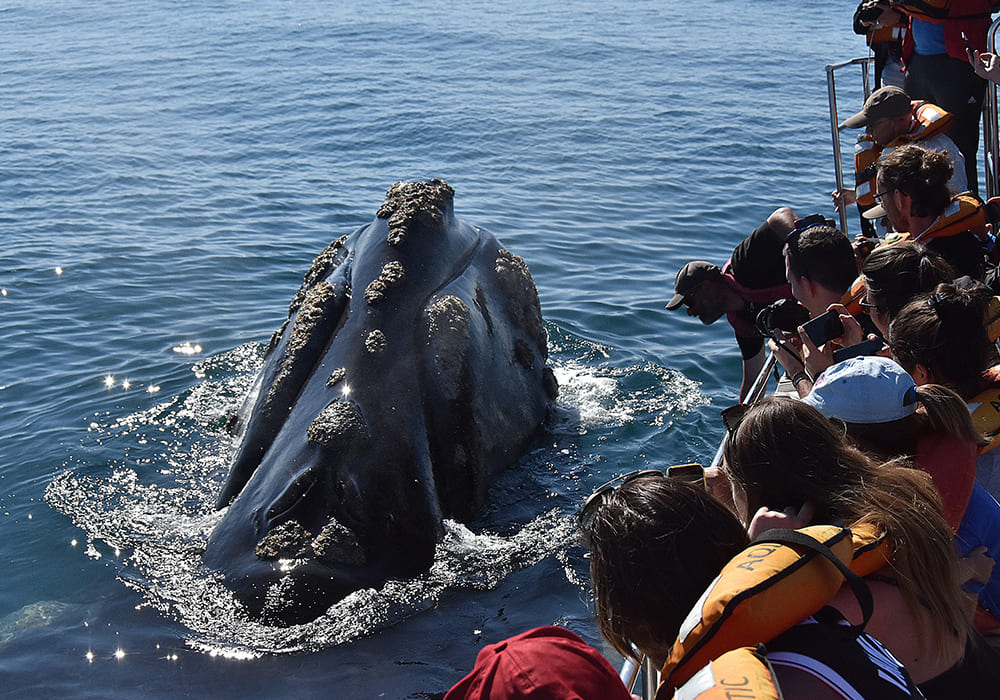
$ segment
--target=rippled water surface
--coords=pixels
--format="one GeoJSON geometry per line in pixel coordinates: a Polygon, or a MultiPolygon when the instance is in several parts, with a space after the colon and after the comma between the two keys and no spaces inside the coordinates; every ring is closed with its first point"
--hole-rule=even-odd
{"type": "MultiPolygon", "coordinates": [[[[839,1],[804,10],[790,0],[678,2],[357,2],[69,2],[15,0],[0,7],[0,324],[0,552],[6,565],[0,596],[0,672],[6,693],[69,697],[435,697],[466,673],[480,646],[540,624],[563,624],[598,643],[586,604],[586,559],[573,541],[572,514],[592,487],[627,469],[710,459],[720,435],[718,410],[734,400],[739,355],[724,322],[711,327],[663,309],[677,267],[695,257],[722,263],[734,245],[779,204],[832,215],[828,194],[834,184],[824,65],[864,54],[864,42],[849,30],[855,2],[839,1]],[[500,479],[477,522],[451,524],[427,575],[351,596],[310,625],[277,629],[245,620],[216,576],[200,567],[198,553],[218,516],[212,509],[232,446],[223,426],[254,378],[266,343],[314,257],[332,240],[372,220],[388,186],[397,180],[442,177],[456,189],[455,214],[492,232],[529,264],[539,290],[553,364],[562,385],[559,413],[542,443],[500,479]]],[[[856,109],[861,80],[841,99],[856,109]]]]}

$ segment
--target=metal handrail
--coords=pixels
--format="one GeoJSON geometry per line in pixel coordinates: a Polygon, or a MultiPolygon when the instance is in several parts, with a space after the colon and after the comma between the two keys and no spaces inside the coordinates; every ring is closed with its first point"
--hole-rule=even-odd
{"type": "MultiPolygon", "coordinates": [[[[844,187],[839,121],[837,103],[834,72],[843,68],[856,65],[862,65],[863,87],[863,96],[862,103],[867,99],[871,92],[870,85],[870,64],[874,59],[868,56],[861,58],[856,58],[846,62],[826,66],[827,81],[831,131],[835,169],[836,185],[837,191],[843,191],[844,187]]],[[[839,211],[841,230],[844,234],[848,235],[847,205],[842,205],[839,211]]]]}
{"type": "MultiPolygon", "coordinates": [[[[987,200],[1000,195],[1000,173],[997,168],[1000,163],[1000,121],[998,121],[998,85],[988,80],[983,117],[983,138],[987,200]]],[[[987,35],[987,50],[992,53],[996,53],[996,36],[1000,28],[1000,17],[991,26],[987,35]]]]}

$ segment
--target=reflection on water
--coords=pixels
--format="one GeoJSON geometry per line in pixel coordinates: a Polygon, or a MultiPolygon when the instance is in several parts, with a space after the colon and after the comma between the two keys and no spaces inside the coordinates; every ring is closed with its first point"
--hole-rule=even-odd
{"type": "Polygon", "coordinates": [[[561,385],[561,397],[550,433],[553,441],[535,450],[499,480],[492,492],[488,512],[474,528],[448,520],[431,569],[422,576],[352,593],[311,623],[284,628],[268,626],[250,619],[218,574],[200,565],[206,540],[222,515],[213,506],[234,445],[226,428],[262,365],[262,346],[251,343],[196,363],[192,371],[203,380],[187,392],[145,410],[89,424],[91,439],[112,453],[125,454],[124,460],[78,468],[58,475],[45,493],[49,503],[67,515],[86,533],[85,554],[92,558],[113,557],[121,582],[141,594],[145,604],[180,622],[187,629],[186,642],[191,648],[231,659],[320,649],[356,640],[436,606],[446,591],[462,589],[490,590],[512,572],[558,554],[569,583],[582,588],[583,579],[565,553],[574,538],[575,491],[585,490],[590,470],[569,437],[605,440],[636,420],[655,427],[705,401],[696,384],[676,372],[649,364],[610,365],[614,352],[551,328],[555,341],[551,358],[561,385]],[[563,480],[577,482],[568,490],[563,480]]]}

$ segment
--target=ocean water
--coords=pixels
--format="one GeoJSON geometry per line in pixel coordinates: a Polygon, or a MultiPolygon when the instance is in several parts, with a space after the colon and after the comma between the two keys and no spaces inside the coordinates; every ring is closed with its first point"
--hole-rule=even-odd
{"type": "MultiPolygon", "coordinates": [[[[722,430],[717,411],[733,402],[740,372],[737,348],[724,321],[710,327],[664,308],[677,267],[694,257],[720,262],[777,205],[833,216],[828,194],[835,186],[824,66],[865,54],[864,42],[849,29],[855,3],[841,0],[808,9],[788,0],[604,3],[591,0],[465,2],[225,2],[12,0],[0,6],[0,448],[0,686],[9,697],[125,698],[224,697],[433,698],[465,674],[482,646],[540,624],[563,624],[599,645],[587,605],[585,556],[573,538],[572,513],[594,486],[625,470],[711,459],[722,430]],[[387,188],[397,180],[443,177],[456,189],[455,214],[494,233],[532,268],[549,333],[551,360],[563,387],[558,414],[541,445],[499,479],[484,515],[469,525],[452,524],[428,575],[352,596],[310,625],[275,629],[244,620],[217,576],[199,566],[199,550],[218,515],[211,509],[233,444],[222,428],[250,384],[266,343],[314,257],[332,240],[372,220],[387,188]]],[[[860,106],[860,72],[839,79],[844,115],[860,106]]]]}

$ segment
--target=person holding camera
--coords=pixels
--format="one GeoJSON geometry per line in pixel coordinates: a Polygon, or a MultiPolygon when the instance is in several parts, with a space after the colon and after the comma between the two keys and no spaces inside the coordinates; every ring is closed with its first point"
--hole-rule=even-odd
{"type": "Polygon", "coordinates": [[[906,32],[906,21],[894,26],[880,24],[880,18],[885,8],[877,0],[863,0],[856,10],[853,21],[854,33],[866,36],[866,42],[874,55],[875,63],[875,88],[885,85],[893,85],[903,88],[905,76],[902,60],[902,40],[906,32]]]}
{"type": "Polygon", "coordinates": [[[793,231],[788,234],[784,250],[786,267],[786,276],[794,296],[808,311],[811,319],[825,313],[831,305],[840,303],[859,273],[851,241],[828,220],[818,216],[801,220],[793,231]]]}

